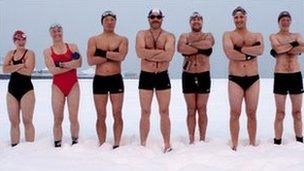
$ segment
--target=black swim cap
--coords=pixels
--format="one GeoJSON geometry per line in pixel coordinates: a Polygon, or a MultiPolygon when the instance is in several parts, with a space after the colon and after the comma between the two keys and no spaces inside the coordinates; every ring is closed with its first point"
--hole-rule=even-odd
{"type": "Polygon", "coordinates": [[[114,18],[116,21],[116,14],[115,14],[111,11],[107,11],[103,12],[103,14],[101,16],[101,23],[105,17],[110,16],[114,18]]]}
{"type": "Polygon", "coordinates": [[[278,22],[279,22],[281,18],[286,17],[290,18],[291,21],[291,16],[289,12],[287,11],[283,11],[279,14],[278,18],[278,22]]]}
{"type": "Polygon", "coordinates": [[[232,15],[233,16],[235,16],[237,12],[241,12],[243,15],[247,15],[247,13],[245,9],[240,6],[239,6],[233,10],[232,15]]]}

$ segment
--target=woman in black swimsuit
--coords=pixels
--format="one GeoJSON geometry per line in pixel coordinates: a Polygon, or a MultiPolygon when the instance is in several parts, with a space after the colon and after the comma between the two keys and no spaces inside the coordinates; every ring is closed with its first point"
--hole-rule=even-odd
{"type": "Polygon", "coordinates": [[[19,127],[20,119],[20,110],[22,113],[22,120],[24,124],[25,129],[25,140],[28,142],[33,142],[35,137],[35,130],[32,121],[35,102],[35,98],[33,86],[31,80],[31,75],[35,66],[35,56],[34,52],[25,48],[26,40],[26,35],[23,31],[17,30],[13,36],[13,41],[17,49],[9,51],[5,58],[3,69],[3,73],[11,73],[11,74],[8,86],[7,101],[7,106],[9,117],[11,124],[11,143],[12,147],[17,145],[20,140],[20,131],[19,127]]]}

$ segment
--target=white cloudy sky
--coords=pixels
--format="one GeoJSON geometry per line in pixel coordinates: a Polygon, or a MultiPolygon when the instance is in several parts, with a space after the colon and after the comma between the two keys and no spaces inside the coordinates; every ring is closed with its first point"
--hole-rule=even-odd
{"type": "MultiPolygon", "coordinates": [[[[140,0],[65,0],[0,0],[0,56],[3,57],[9,49],[15,48],[11,39],[13,32],[17,29],[23,29],[28,35],[28,40],[27,44],[28,48],[33,49],[36,53],[38,69],[44,68],[42,52],[44,48],[48,47],[51,43],[48,31],[49,25],[55,22],[59,22],[63,25],[65,33],[65,41],[70,42],[77,43],[84,57],[85,55],[87,39],[91,36],[100,33],[102,29],[99,21],[101,13],[105,10],[112,10],[118,15],[117,33],[128,37],[130,44],[127,58],[123,65],[123,72],[139,72],[139,61],[136,56],[134,47],[135,35],[138,30],[148,28],[147,19],[147,12],[152,8],[160,8],[166,16],[164,22],[164,28],[174,33],[178,39],[180,33],[189,31],[188,18],[193,11],[198,11],[204,15],[204,30],[214,34],[216,41],[215,49],[211,59],[211,67],[212,77],[226,77],[227,73],[227,60],[223,53],[221,40],[223,32],[234,28],[231,16],[231,12],[236,6],[241,5],[248,11],[248,28],[255,32],[261,32],[264,36],[266,47],[264,54],[259,60],[261,77],[272,77],[274,61],[269,55],[269,35],[274,32],[278,32],[277,19],[279,12],[286,10],[290,11],[293,18],[292,31],[304,34],[304,26],[303,19],[304,3],[300,0],[294,0],[290,1],[286,0],[182,0],[169,0],[165,1],[157,0],[150,1],[140,0]]],[[[170,67],[170,72],[172,77],[178,78],[181,72],[182,58],[177,52],[170,67]]],[[[83,70],[89,66],[84,61],[83,70]]],[[[304,60],[301,60],[302,65],[304,60]]]]}

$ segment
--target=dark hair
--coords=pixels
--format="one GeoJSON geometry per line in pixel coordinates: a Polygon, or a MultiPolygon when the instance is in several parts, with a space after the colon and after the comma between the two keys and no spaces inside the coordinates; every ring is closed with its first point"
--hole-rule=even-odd
{"type": "Polygon", "coordinates": [[[287,11],[283,11],[279,14],[278,18],[278,22],[279,22],[281,18],[286,17],[290,18],[291,20],[291,16],[289,12],[287,11]]]}
{"type": "Polygon", "coordinates": [[[247,13],[245,9],[240,6],[239,6],[235,8],[232,13],[232,16],[235,16],[237,12],[241,12],[243,15],[247,15],[247,13]]]}

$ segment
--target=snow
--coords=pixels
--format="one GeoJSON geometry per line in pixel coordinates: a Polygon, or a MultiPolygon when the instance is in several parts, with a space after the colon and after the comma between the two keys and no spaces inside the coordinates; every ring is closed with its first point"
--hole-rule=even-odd
{"type": "Polygon", "coordinates": [[[53,148],[52,127],[53,120],[50,103],[51,80],[33,80],[36,97],[36,104],[34,116],[34,123],[36,130],[36,139],[34,143],[25,143],[23,131],[21,138],[21,143],[14,148],[10,148],[9,129],[10,125],[7,114],[5,98],[8,80],[0,80],[0,88],[4,91],[0,92],[0,171],[13,171],[17,170],[28,171],[74,171],[87,170],[91,171],[110,170],[122,170],[126,171],[143,170],[153,171],[158,170],[174,171],[199,170],[304,170],[304,145],[294,141],[293,124],[289,98],[287,102],[284,126],[283,145],[275,147],[272,143],[273,135],[273,123],[275,112],[274,100],[272,92],[273,79],[262,79],[259,104],[257,114],[258,118],[257,147],[248,146],[248,137],[246,127],[246,116],[244,112],[244,106],[240,121],[241,125],[239,145],[237,153],[230,149],[229,116],[229,111],[227,91],[227,79],[213,79],[208,106],[208,119],[207,138],[206,142],[198,142],[198,134],[194,145],[188,145],[188,139],[185,119],[186,115],[186,107],[181,88],[181,80],[171,80],[172,86],[172,92],[170,108],[170,114],[172,127],[171,136],[173,151],[166,154],[161,153],[162,139],[159,126],[159,117],[157,105],[155,98],[153,99],[151,119],[151,128],[146,148],[139,146],[139,126],[140,110],[138,94],[138,80],[125,80],[125,94],[123,110],[124,128],[121,147],[112,151],[113,138],[111,109],[108,103],[107,131],[107,142],[99,148],[95,128],[96,114],[92,94],[92,80],[81,80],[81,101],[79,114],[80,126],[80,144],[71,147],[67,109],[65,109],[65,120],[63,124],[63,147],[58,149],[53,148]]]}

